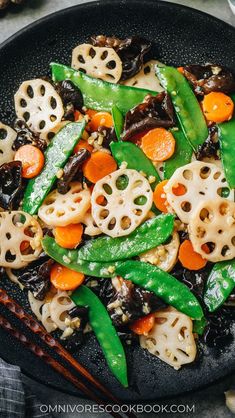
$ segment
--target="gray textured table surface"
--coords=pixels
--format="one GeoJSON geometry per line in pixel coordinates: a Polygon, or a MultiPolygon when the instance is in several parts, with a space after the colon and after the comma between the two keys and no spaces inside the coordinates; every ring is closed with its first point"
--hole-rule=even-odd
{"type": "MultiPolygon", "coordinates": [[[[194,405],[194,412],[188,413],[172,413],[165,412],[159,413],[156,415],[163,417],[172,415],[176,418],[182,417],[207,418],[228,418],[233,416],[225,406],[224,391],[230,388],[235,388],[235,376],[231,376],[218,383],[205,389],[163,402],[157,402],[160,406],[168,404],[168,408],[172,405],[189,405],[190,410],[194,405]]],[[[16,8],[4,13],[4,18],[0,18],[0,43],[18,30],[37,19],[60,9],[80,3],[84,3],[88,0],[28,0],[26,6],[22,9],[21,13],[16,12],[16,8]]],[[[85,412],[78,412],[84,410],[88,402],[56,391],[46,387],[25,377],[25,381],[40,398],[45,405],[45,411],[47,405],[56,406],[60,406],[67,409],[67,412],[54,412],[53,415],[59,418],[71,418],[75,417],[83,418],[108,417],[108,415],[85,412]],[[75,412],[72,412],[74,407],[76,405],[75,412]]],[[[204,11],[220,18],[235,26],[235,19],[226,1],[222,0],[170,0],[173,2],[193,7],[204,11]]],[[[152,417],[157,414],[139,414],[138,417],[152,417]]],[[[42,411],[39,411],[38,416],[43,416],[42,411]]],[[[181,412],[184,409],[180,408],[181,412]]]]}

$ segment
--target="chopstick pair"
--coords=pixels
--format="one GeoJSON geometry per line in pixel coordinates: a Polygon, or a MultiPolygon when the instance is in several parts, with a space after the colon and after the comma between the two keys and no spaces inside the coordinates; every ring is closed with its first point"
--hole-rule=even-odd
{"type": "MultiPolygon", "coordinates": [[[[81,364],[77,362],[65,348],[56,340],[30,315],[17,303],[13,299],[9,297],[6,291],[0,288],[0,304],[4,305],[5,307],[28,328],[42,340],[49,348],[53,348],[58,355],[64,360],[77,372],[84,377],[86,381],[101,392],[110,401],[121,406],[123,404],[106,388],[85,369],[81,364]]],[[[35,354],[48,364],[87,396],[98,404],[104,406],[108,404],[104,401],[84,383],[79,380],[73,373],[48,354],[42,347],[32,342],[21,332],[11,325],[11,323],[4,317],[0,314],[0,326],[6,330],[35,354]]],[[[109,412],[114,418],[121,418],[121,414],[114,412],[109,412]]],[[[125,415],[130,418],[137,418],[132,412],[125,412],[125,415]]]]}

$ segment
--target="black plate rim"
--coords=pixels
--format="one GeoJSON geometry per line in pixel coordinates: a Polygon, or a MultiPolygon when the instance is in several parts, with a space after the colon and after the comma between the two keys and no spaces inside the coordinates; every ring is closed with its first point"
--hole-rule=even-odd
{"type": "MultiPolygon", "coordinates": [[[[159,3],[162,7],[167,9],[172,8],[176,10],[180,10],[189,11],[195,15],[206,17],[211,20],[230,31],[235,32],[235,27],[231,24],[206,12],[187,6],[162,0],[95,0],[93,1],[67,7],[51,13],[38,19],[22,28],[2,42],[0,45],[0,53],[8,48],[8,46],[17,39],[19,39],[27,33],[34,29],[36,29],[45,23],[55,19],[65,13],[70,13],[76,9],[86,10],[95,6],[119,5],[132,4],[145,4],[154,6],[159,3]]],[[[68,389],[64,389],[57,387],[52,383],[43,381],[40,377],[36,377],[22,367],[23,374],[29,378],[45,386],[55,390],[61,393],[65,393],[74,396],[81,397],[86,399],[88,398],[77,390],[77,395],[68,389]]],[[[225,376],[223,376],[206,383],[197,388],[196,391],[198,391],[220,382],[225,376]]],[[[155,400],[174,399],[180,396],[176,394],[169,397],[166,396],[158,398],[155,400]]],[[[228,374],[226,372],[226,376],[230,376],[235,370],[235,363],[228,374]]],[[[182,392],[182,394],[195,392],[195,389],[189,389],[182,392]]],[[[125,401],[125,403],[130,404],[137,403],[134,401],[125,401]]],[[[154,402],[146,400],[142,400],[141,403],[154,402]]],[[[7,362],[7,357],[3,356],[1,357],[7,362]]]]}
{"type": "Polygon", "coordinates": [[[194,8],[187,6],[162,0],[94,0],[94,1],[83,3],[76,5],[70,6],[51,13],[38,19],[22,28],[2,42],[0,45],[0,52],[7,47],[11,42],[20,37],[32,29],[36,28],[42,24],[61,15],[65,12],[69,12],[68,13],[74,9],[82,9],[96,6],[111,5],[116,4],[125,5],[125,3],[133,3],[148,4],[148,3],[153,5],[158,3],[162,5],[160,6],[168,8],[171,7],[181,10],[189,10],[195,14],[202,16],[206,16],[211,19],[220,24],[235,32],[235,27],[231,24],[220,19],[210,14],[194,8]]]}

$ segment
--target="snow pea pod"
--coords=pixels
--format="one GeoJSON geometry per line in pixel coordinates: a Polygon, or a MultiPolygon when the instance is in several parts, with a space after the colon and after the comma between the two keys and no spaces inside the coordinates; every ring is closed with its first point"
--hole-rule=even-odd
{"type": "Polygon", "coordinates": [[[235,160],[233,156],[235,152],[235,140],[234,142],[235,134],[235,119],[231,120],[231,121],[219,124],[218,127],[219,138],[221,153],[221,157],[223,165],[225,176],[230,188],[235,188],[235,160]]]}
{"type": "Polygon", "coordinates": [[[176,144],[175,152],[174,152],[173,156],[164,163],[164,179],[169,179],[174,173],[176,169],[191,162],[193,151],[191,146],[185,137],[184,132],[180,129],[176,130],[178,131],[172,129],[171,132],[175,138],[176,144]]]}
{"type": "Polygon", "coordinates": [[[174,226],[174,216],[170,214],[161,215],[145,222],[129,235],[115,238],[107,237],[103,237],[92,240],[86,243],[82,248],[78,250],[78,258],[86,261],[109,262],[127,259],[138,255],[165,242],[172,233],[174,226]]]}
{"type": "Polygon", "coordinates": [[[86,286],[81,286],[72,294],[71,298],[76,305],[81,306],[89,307],[88,315],[90,324],[102,349],[108,365],[113,374],[124,387],[128,387],[127,366],[125,353],[119,337],[113,325],[110,317],[105,307],[97,296],[86,286]]]}
{"type": "Polygon", "coordinates": [[[197,151],[199,145],[201,145],[206,139],[208,135],[208,131],[206,122],[199,104],[187,80],[176,68],[166,66],[164,67],[157,67],[156,72],[159,79],[162,85],[170,95],[178,119],[185,136],[195,151],[197,151]]]}
{"type": "Polygon", "coordinates": [[[203,311],[199,302],[187,286],[166,272],[157,267],[144,262],[130,260],[124,262],[117,267],[116,273],[126,280],[129,280],[135,284],[149,291],[154,292],[157,296],[161,298],[168,304],[187,315],[193,319],[201,319],[203,316],[203,311]]]}
{"type": "Polygon", "coordinates": [[[109,278],[115,276],[115,268],[118,264],[118,262],[110,263],[101,263],[86,261],[79,259],[77,250],[68,250],[61,247],[56,243],[54,239],[48,236],[45,236],[42,241],[42,246],[46,254],[54,260],[59,263],[72,270],[77,271],[89,276],[96,277],[109,278]]]}
{"type": "Polygon", "coordinates": [[[143,152],[140,148],[133,143],[129,142],[111,142],[110,146],[113,156],[117,162],[119,166],[124,162],[128,163],[127,164],[127,168],[132,169],[139,171],[143,171],[148,177],[152,176],[156,179],[151,185],[152,189],[154,190],[157,184],[157,183],[161,181],[158,173],[156,169],[152,163],[143,152]]]}
{"type": "Polygon", "coordinates": [[[47,195],[56,179],[56,175],[61,168],[63,168],[66,162],[72,153],[74,148],[81,136],[85,127],[86,122],[84,120],[80,122],[72,122],[63,127],[55,136],[48,147],[45,153],[45,164],[43,169],[39,175],[29,181],[23,199],[23,211],[27,212],[32,215],[37,213],[38,209],[47,195]]]}
{"type": "Polygon", "coordinates": [[[208,308],[210,312],[213,312],[219,308],[226,300],[233,290],[235,286],[235,261],[229,260],[231,261],[222,262],[215,264],[208,278],[206,285],[204,296],[204,301],[208,308]]]}
{"type": "Polygon", "coordinates": [[[116,105],[112,107],[112,116],[114,124],[114,129],[117,137],[120,142],[121,139],[121,135],[123,131],[124,122],[124,118],[121,111],[119,109],[116,105]]]}
{"type": "Polygon", "coordinates": [[[116,105],[123,114],[127,113],[132,108],[142,102],[147,94],[151,94],[155,95],[158,93],[153,91],[111,83],[98,79],[89,76],[80,71],[78,71],[64,65],[56,63],[52,63],[51,66],[53,81],[57,82],[69,79],[79,88],[83,96],[85,106],[86,106],[92,109],[106,111],[111,111],[113,106],[116,105]]]}

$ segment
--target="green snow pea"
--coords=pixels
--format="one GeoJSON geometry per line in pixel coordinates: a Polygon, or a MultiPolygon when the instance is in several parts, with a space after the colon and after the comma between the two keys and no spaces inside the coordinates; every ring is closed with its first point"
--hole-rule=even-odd
{"type": "Polygon", "coordinates": [[[128,260],[122,263],[116,269],[116,273],[126,280],[129,280],[135,284],[149,291],[154,292],[157,296],[161,298],[168,304],[187,315],[193,319],[201,319],[203,316],[203,311],[199,302],[187,286],[166,272],[157,267],[144,262],[128,260]]]}
{"type": "Polygon", "coordinates": [[[60,264],[72,270],[80,272],[86,275],[94,277],[109,278],[115,276],[115,268],[118,264],[118,262],[108,263],[102,263],[86,261],[79,259],[77,250],[68,250],[61,247],[56,243],[54,239],[48,236],[45,236],[42,241],[42,246],[46,254],[54,260],[60,264]]]}
{"type": "Polygon", "coordinates": [[[175,152],[174,152],[173,156],[164,163],[164,179],[169,179],[174,173],[176,169],[191,162],[193,151],[191,146],[185,137],[184,132],[180,129],[176,130],[178,131],[172,129],[171,132],[175,138],[176,144],[175,152]]]}
{"type": "Polygon", "coordinates": [[[185,136],[195,151],[197,151],[199,145],[201,145],[206,139],[208,135],[208,131],[206,122],[199,104],[187,80],[176,68],[166,66],[164,67],[157,67],[156,72],[159,79],[162,85],[170,95],[178,119],[185,136]]]}
{"type": "Polygon", "coordinates": [[[143,171],[148,177],[153,176],[156,180],[151,185],[152,189],[154,190],[157,184],[157,183],[161,181],[158,173],[156,169],[152,163],[138,146],[131,142],[111,142],[110,146],[113,156],[117,162],[119,166],[124,162],[128,163],[127,164],[127,168],[132,169],[139,171],[143,171]]]}
{"type": "Polygon", "coordinates": [[[124,387],[128,387],[127,366],[125,353],[119,337],[113,325],[110,317],[105,307],[97,296],[86,286],[81,286],[72,294],[71,298],[76,305],[81,306],[89,307],[88,315],[90,324],[102,349],[108,365],[113,374],[124,387]]]}
{"type": "Polygon", "coordinates": [[[43,201],[50,190],[53,184],[56,179],[56,175],[61,168],[63,168],[66,162],[72,153],[74,148],[81,136],[85,127],[86,123],[84,119],[82,122],[72,122],[63,127],[55,136],[48,147],[45,153],[45,164],[43,169],[39,175],[29,181],[23,199],[23,211],[27,212],[32,215],[37,213],[38,210],[43,201]]]}
{"type": "Polygon", "coordinates": [[[204,332],[207,324],[207,321],[205,317],[203,317],[199,320],[194,320],[193,323],[193,332],[198,334],[199,335],[203,335],[204,332]]]}
{"type": "Polygon", "coordinates": [[[109,262],[127,259],[138,255],[165,242],[172,233],[174,226],[174,216],[170,214],[161,215],[145,222],[129,235],[115,238],[105,237],[94,239],[86,243],[82,248],[78,250],[78,258],[86,261],[109,262]]]}
{"type": "Polygon", "coordinates": [[[213,312],[219,308],[226,300],[233,290],[235,286],[235,260],[229,260],[231,261],[222,262],[215,264],[208,278],[206,285],[204,296],[204,301],[208,308],[210,312],[213,312]]]}
{"type": "Polygon", "coordinates": [[[53,81],[57,82],[69,79],[79,88],[83,95],[84,103],[86,107],[97,110],[110,111],[115,104],[123,114],[127,113],[132,108],[142,102],[147,94],[151,94],[155,95],[158,93],[153,91],[111,83],[98,79],[89,76],[80,71],[78,71],[64,65],[56,63],[52,63],[51,66],[53,81]]]}
{"type": "Polygon", "coordinates": [[[235,188],[235,160],[233,156],[235,152],[235,119],[232,119],[231,121],[219,124],[218,126],[219,130],[219,138],[221,153],[221,157],[223,165],[225,176],[230,188],[235,188]]]}
{"type": "Polygon", "coordinates": [[[121,139],[121,135],[123,131],[124,122],[124,118],[122,113],[116,105],[115,104],[112,108],[112,116],[114,124],[114,129],[117,137],[120,142],[121,139]]]}

